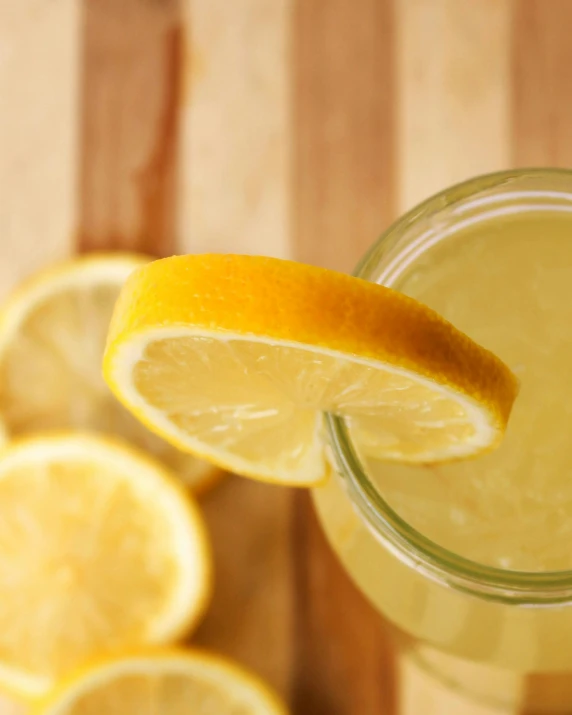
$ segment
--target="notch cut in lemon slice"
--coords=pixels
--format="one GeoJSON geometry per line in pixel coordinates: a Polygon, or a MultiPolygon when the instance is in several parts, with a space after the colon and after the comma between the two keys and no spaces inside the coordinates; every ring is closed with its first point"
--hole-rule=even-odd
{"type": "Polygon", "coordinates": [[[33,709],[33,715],[143,715],[181,715],[189,713],[211,713],[219,715],[287,715],[287,709],[274,692],[260,679],[236,664],[218,656],[195,650],[172,649],[163,651],[145,652],[108,660],[81,671],[60,685],[33,709]]]}
{"type": "Polygon", "coordinates": [[[113,307],[123,283],[132,271],[150,261],[150,257],[132,253],[96,253],[74,258],[40,271],[21,284],[0,308],[0,410],[9,436],[14,437],[52,430],[69,429],[91,430],[121,437],[160,458],[198,493],[216,480],[219,472],[209,464],[178,451],[143,427],[112,396],[101,375],[101,361],[113,307]]]}
{"type": "Polygon", "coordinates": [[[228,255],[201,255],[168,258],[144,266],[129,277],[115,309],[104,360],[104,375],[115,394],[143,423],[174,444],[235,472],[255,478],[294,485],[314,485],[323,480],[327,472],[320,436],[322,412],[330,412],[347,418],[357,445],[376,458],[411,463],[433,463],[469,457],[495,447],[501,440],[517,390],[517,379],[496,356],[479,346],[430,309],[393,290],[340,273],[278,259],[228,255]]]}
{"type": "Polygon", "coordinates": [[[29,697],[44,693],[60,677],[94,655],[140,645],[168,643],[187,632],[202,616],[211,590],[211,558],[202,517],[192,498],[160,464],[139,452],[111,439],[73,433],[26,438],[9,444],[0,454],[0,591],[3,597],[0,612],[0,681],[11,691],[29,697]]]}

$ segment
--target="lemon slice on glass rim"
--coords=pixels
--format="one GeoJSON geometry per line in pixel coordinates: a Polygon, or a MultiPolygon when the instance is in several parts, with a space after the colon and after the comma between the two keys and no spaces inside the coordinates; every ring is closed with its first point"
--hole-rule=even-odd
{"type": "Polygon", "coordinates": [[[518,388],[516,378],[500,359],[474,342],[429,308],[391,289],[333,271],[273,258],[231,255],[196,255],[168,258],[148,264],[133,273],[124,286],[114,312],[104,359],[104,375],[113,392],[144,424],[178,447],[240,474],[289,485],[310,486],[322,482],[328,473],[320,436],[323,411],[346,417],[356,442],[371,457],[408,463],[433,463],[474,456],[500,444],[518,388]]]}

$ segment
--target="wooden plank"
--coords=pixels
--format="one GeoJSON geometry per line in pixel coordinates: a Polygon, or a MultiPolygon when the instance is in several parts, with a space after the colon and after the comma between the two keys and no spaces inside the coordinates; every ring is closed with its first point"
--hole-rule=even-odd
{"type": "Polygon", "coordinates": [[[292,71],[294,80],[292,115],[295,142],[293,147],[294,233],[296,257],[305,262],[351,271],[356,261],[393,217],[394,203],[394,177],[392,172],[395,140],[393,121],[394,84],[393,73],[393,21],[391,0],[360,0],[352,4],[341,0],[298,0],[294,9],[292,71]]]}
{"type": "MultiPolygon", "coordinates": [[[[288,84],[287,51],[289,43],[288,0],[187,0],[183,8],[187,32],[183,93],[180,166],[179,252],[217,251],[255,253],[285,257],[289,254],[288,84]]],[[[233,477],[225,482],[203,500],[213,539],[215,553],[216,583],[214,601],[194,641],[227,654],[255,670],[288,698],[290,687],[293,627],[292,557],[290,542],[291,492],[233,477]]]]}
{"type": "Polygon", "coordinates": [[[182,21],[178,0],[164,0],[160,3],[137,0],[86,0],[83,4],[83,69],[81,107],[81,157],[79,209],[79,246],[81,250],[121,248],[165,255],[174,251],[177,200],[177,163],[180,77],[182,46],[182,21]]]}
{"type": "Polygon", "coordinates": [[[79,59],[78,9],[74,0],[61,0],[47,3],[43,0],[4,0],[0,4],[0,230],[0,292],[2,297],[23,277],[48,262],[65,256],[71,250],[75,225],[75,201],[77,121],[76,112],[79,59]]]}
{"type": "Polygon", "coordinates": [[[254,670],[288,699],[291,685],[293,619],[292,554],[290,545],[291,495],[288,490],[254,482],[238,477],[230,477],[202,499],[211,533],[215,557],[215,594],[205,620],[194,638],[193,642],[225,654],[254,670]]]}
{"type": "Polygon", "coordinates": [[[308,495],[300,491],[296,496],[293,527],[296,609],[295,618],[296,650],[293,662],[292,691],[293,712],[297,715],[391,715],[398,712],[398,674],[393,646],[382,620],[352,583],[332,552],[318,523],[308,495]]]}
{"type": "Polygon", "coordinates": [[[506,168],[510,159],[510,37],[512,0],[434,0],[396,0],[397,17],[396,30],[398,99],[398,171],[397,178],[400,210],[407,209],[440,189],[475,175],[506,168]]]}
{"type": "MultiPolygon", "coordinates": [[[[43,0],[4,0],[0,5],[0,296],[4,297],[21,279],[47,263],[67,256],[72,251],[76,217],[75,212],[78,77],[79,73],[79,12],[75,0],[61,0],[47,3],[43,0]]],[[[0,696],[0,714],[5,715],[24,715],[29,709],[3,692],[0,696]]]]}
{"type": "MultiPolygon", "coordinates": [[[[554,166],[570,168],[572,161],[572,127],[570,121],[572,109],[572,47],[569,40],[569,31],[572,21],[572,5],[564,0],[554,0],[550,4],[537,0],[520,0],[516,9],[513,28],[512,127],[512,147],[514,164],[518,166],[554,166]]],[[[569,674],[537,674],[527,677],[522,713],[570,712],[572,700],[572,679],[569,674]]]]}
{"type": "MultiPolygon", "coordinates": [[[[297,0],[293,23],[293,202],[295,255],[298,259],[351,272],[359,256],[393,217],[393,158],[394,132],[392,112],[394,93],[392,70],[392,2],[371,0],[348,3],[343,0],[297,0]]],[[[293,679],[293,711],[300,715],[380,715],[388,715],[396,710],[394,658],[383,630],[381,620],[349,580],[325,542],[306,493],[298,493],[295,504],[294,539],[296,579],[296,648],[293,679]]]]}
{"type": "Polygon", "coordinates": [[[566,0],[553,0],[549,3],[538,0],[520,0],[517,5],[513,29],[512,128],[512,141],[513,161],[516,166],[553,166],[569,168],[572,164],[572,132],[570,120],[572,109],[572,49],[569,32],[572,21],[572,5],[566,0]]]}
{"type": "Polygon", "coordinates": [[[290,0],[186,0],[185,9],[188,20],[189,38],[185,65],[181,187],[183,196],[179,226],[182,248],[187,251],[233,251],[286,257],[289,253],[289,197],[288,64],[290,0]]]}
{"type": "MultiPolygon", "coordinates": [[[[510,101],[511,61],[510,47],[513,0],[470,0],[460,3],[455,0],[396,0],[397,96],[397,180],[399,205],[401,212],[447,186],[475,175],[507,167],[510,157],[511,105],[510,101]]],[[[497,711],[471,702],[451,692],[436,680],[427,676],[403,655],[400,660],[401,715],[438,715],[451,712],[467,715],[493,713],[497,711]]]]}

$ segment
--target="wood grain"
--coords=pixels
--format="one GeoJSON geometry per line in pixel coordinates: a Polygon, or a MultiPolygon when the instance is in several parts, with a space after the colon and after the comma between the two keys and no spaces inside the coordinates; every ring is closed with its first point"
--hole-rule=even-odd
{"type": "MultiPolygon", "coordinates": [[[[554,166],[570,168],[572,164],[572,127],[570,121],[572,109],[572,51],[568,30],[572,22],[572,4],[561,0],[547,4],[538,0],[521,0],[517,5],[512,30],[512,63],[513,73],[511,85],[512,111],[512,145],[513,161],[516,166],[554,166]]],[[[569,674],[535,674],[526,679],[522,710],[529,715],[561,711],[566,704],[572,712],[572,679],[569,674]]]]}
{"type": "MultiPolygon", "coordinates": [[[[82,182],[79,241],[80,250],[109,249],[137,250],[162,255],[196,249],[258,251],[279,255],[285,252],[286,226],[279,203],[284,200],[284,162],[275,156],[277,118],[270,121],[268,132],[248,129],[252,143],[258,137],[262,143],[256,163],[239,130],[227,137],[225,132],[241,114],[244,118],[242,129],[248,128],[248,119],[274,111],[275,88],[268,94],[260,90],[255,76],[251,91],[233,93],[242,105],[225,104],[225,66],[243,58],[243,41],[251,44],[253,55],[235,69],[239,80],[250,66],[256,73],[261,60],[258,43],[276,22],[275,34],[283,31],[280,14],[268,13],[256,31],[256,5],[245,6],[237,37],[235,23],[242,13],[223,18],[223,7],[202,3],[183,12],[177,0],[158,3],[141,0],[86,0],[84,18],[82,182]],[[190,236],[201,230],[201,240],[189,245],[187,233],[177,236],[179,200],[222,217],[221,231],[211,231],[200,210],[192,213],[190,236]],[[182,71],[196,53],[184,52],[182,26],[184,16],[188,46],[193,38],[204,49],[202,78],[182,71]],[[257,197],[258,204],[235,202],[243,181],[262,187],[268,172],[275,177],[274,188],[257,197]],[[199,110],[188,112],[189,97],[203,93],[207,100],[205,117],[199,110]],[[221,136],[228,155],[209,152],[209,132],[215,141],[221,136]],[[229,170],[235,173],[218,184],[217,177],[229,170]],[[244,237],[234,234],[243,220],[244,237]],[[209,33],[222,34],[220,42],[209,33]],[[212,65],[215,69],[213,77],[207,69],[212,65]],[[188,190],[198,203],[188,199],[188,190]]],[[[195,642],[239,659],[269,681],[286,697],[289,691],[292,627],[290,525],[290,493],[230,477],[203,500],[214,548],[216,589],[214,600],[195,642]]],[[[273,65],[285,59],[272,41],[266,49],[278,53],[273,65]]],[[[179,214],[188,217],[188,207],[179,214]]]]}
{"type": "Polygon", "coordinates": [[[179,0],[152,2],[136,0],[87,0],[83,4],[83,56],[82,60],[79,225],[79,247],[83,250],[110,249],[136,250],[161,255],[173,254],[174,250],[177,205],[179,97],[183,34],[179,0]]]}
{"type": "Polygon", "coordinates": [[[343,0],[298,0],[294,8],[292,73],[293,77],[292,115],[293,147],[293,241],[296,257],[300,260],[350,272],[359,257],[394,216],[394,152],[395,140],[393,106],[395,101],[393,67],[393,4],[388,0],[357,0],[353,4],[343,0]]]}
{"type": "MultiPolygon", "coordinates": [[[[76,191],[77,179],[76,152],[78,132],[77,108],[80,68],[80,21],[79,8],[75,0],[48,2],[44,0],[4,0],[0,5],[0,299],[4,297],[21,279],[48,263],[68,256],[72,250],[76,223],[76,191]]],[[[29,709],[6,693],[0,693],[0,715],[26,715],[29,709]]]]}
{"type": "MultiPolygon", "coordinates": [[[[188,34],[185,46],[181,116],[180,193],[177,249],[181,252],[227,252],[252,253],[288,257],[290,224],[288,101],[289,0],[207,0],[186,0],[183,11],[188,34]]],[[[287,699],[291,691],[294,605],[290,532],[292,494],[288,491],[237,479],[229,479],[203,500],[214,544],[217,587],[212,605],[195,641],[236,658],[267,679],[287,699]]]]}
{"type": "MultiPolygon", "coordinates": [[[[394,99],[392,30],[393,15],[390,1],[362,0],[349,4],[343,0],[298,0],[294,9],[293,32],[293,197],[295,258],[350,272],[361,254],[393,217],[394,132],[392,106],[394,99]]],[[[325,542],[307,494],[297,494],[295,504],[294,538],[296,581],[296,651],[293,682],[293,711],[300,715],[329,715],[393,713],[397,707],[394,658],[380,618],[353,586],[325,542]]]]}
{"type": "MultiPolygon", "coordinates": [[[[510,164],[511,100],[510,96],[511,62],[510,44],[514,3],[510,0],[468,0],[461,4],[454,0],[397,0],[396,39],[398,99],[397,183],[399,208],[403,211],[443,188],[478,174],[507,168],[510,164]]],[[[473,704],[443,687],[403,656],[400,659],[402,715],[417,715],[423,703],[426,715],[459,712],[481,714],[495,711],[482,705],[473,704]]]]}
{"type": "Polygon", "coordinates": [[[512,149],[514,166],[547,166],[570,167],[572,163],[572,131],[570,119],[572,108],[572,47],[569,32],[572,21],[572,5],[565,0],[554,0],[549,3],[538,0],[520,0],[516,7],[514,21],[512,26],[513,72],[511,87],[512,107],[512,149]]]}
{"type": "Polygon", "coordinates": [[[445,187],[479,174],[507,168],[510,161],[510,49],[512,0],[466,0],[461,3],[456,0],[396,0],[397,18],[396,26],[398,139],[397,144],[398,165],[397,176],[399,209],[403,211],[445,187]]]}
{"type": "Polygon", "coordinates": [[[184,78],[183,132],[181,162],[181,210],[179,223],[180,245],[183,250],[198,252],[219,251],[262,254],[284,257],[289,255],[290,216],[289,169],[289,93],[288,80],[291,0],[186,0],[185,5],[188,33],[184,78]]]}
{"type": "Polygon", "coordinates": [[[294,597],[293,584],[293,557],[290,541],[292,495],[285,489],[252,482],[238,477],[230,477],[202,500],[213,542],[215,559],[215,595],[206,617],[193,642],[223,653],[250,667],[275,687],[285,698],[289,699],[292,683],[294,597]]]}
{"type": "Polygon", "coordinates": [[[1,297],[23,277],[46,263],[68,255],[73,245],[76,215],[76,191],[77,95],[80,70],[79,37],[79,14],[76,0],[60,0],[54,3],[43,0],[4,0],[0,5],[0,293],[1,297]]]}
{"type": "Polygon", "coordinates": [[[301,493],[296,495],[293,528],[296,609],[295,622],[295,657],[293,665],[292,694],[292,711],[298,715],[343,715],[357,713],[365,715],[395,715],[398,711],[398,673],[395,655],[389,635],[381,618],[357,590],[334,556],[318,523],[308,495],[301,493]]]}

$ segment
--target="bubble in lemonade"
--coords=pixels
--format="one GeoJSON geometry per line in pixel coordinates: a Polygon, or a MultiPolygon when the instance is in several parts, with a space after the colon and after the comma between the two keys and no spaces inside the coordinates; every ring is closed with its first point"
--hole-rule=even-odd
{"type": "MultiPolygon", "coordinates": [[[[503,444],[497,451],[473,460],[419,468],[362,458],[370,481],[403,522],[439,546],[479,565],[532,574],[572,570],[572,379],[572,200],[567,193],[564,201],[536,200],[534,192],[511,205],[476,210],[470,220],[461,220],[449,206],[449,224],[428,216],[425,239],[406,225],[402,230],[412,234],[394,257],[389,282],[395,288],[429,305],[483,346],[495,352],[519,377],[522,385],[503,444]]],[[[377,608],[410,637],[414,650],[447,655],[432,664],[451,681],[464,681],[457,668],[460,661],[485,664],[489,674],[499,667],[510,673],[572,670],[572,607],[556,602],[540,608],[518,605],[511,597],[491,599],[485,592],[469,595],[429,577],[416,563],[388,550],[355,507],[337,479],[314,494],[320,518],[330,541],[352,577],[377,608]]],[[[387,262],[391,247],[378,253],[379,263],[387,262]]],[[[492,697],[508,694],[504,680],[492,697]]],[[[482,670],[477,670],[476,685],[483,691],[482,670]]],[[[371,277],[388,276],[380,269],[374,269],[371,277]]]]}

